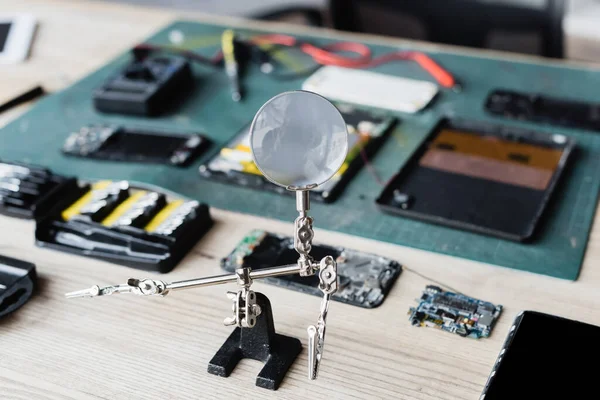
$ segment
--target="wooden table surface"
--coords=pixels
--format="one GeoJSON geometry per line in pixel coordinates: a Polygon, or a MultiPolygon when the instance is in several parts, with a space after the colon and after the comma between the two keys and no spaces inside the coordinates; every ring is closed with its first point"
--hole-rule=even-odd
{"type": "MultiPolygon", "coordinates": [[[[253,287],[267,295],[273,305],[277,332],[300,338],[305,348],[276,393],[255,387],[255,378],[263,364],[244,359],[228,379],[207,374],[207,364],[232,330],[221,323],[232,307],[224,292],[235,287],[214,287],[175,293],[163,298],[144,298],[128,295],[93,299],[65,300],[63,293],[97,284],[124,283],[129,276],[143,277],[148,275],[136,270],[35,247],[33,222],[0,217],[0,254],[35,262],[40,279],[40,291],[19,311],[0,321],[0,398],[5,399],[160,399],[251,398],[321,399],[326,398],[478,399],[514,316],[524,309],[539,310],[600,325],[600,230],[596,219],[580,278],[576,283],[326,231],[316,222],[316,241],[373,252],[398,260],[406,267],[384,305],[372,311],[337,303],[331,304],[324,359],[317,382],[307,381],[306,327],[316,322],[320,299],[258,282],[253,287]],[[433,329],[411,327],[406,314],[426,285],[437,282],[472,296],[505,305],[505,309],[490,339],[469,340],[433,329]]],[[[50,90],[60,89],[105,63],[174,18],[176,13],[94,2],[37,0],[16,2],[0,0],[1,10],[32,12],[41,21],[29,62],[18,66],[1,66],[0,93],[7,97],[40,82],[50,90]]],[[[222,273],[218,263],[250,229],[259,228],[291,235],[293,224],[213,209],[216,225],[173,272],[160,278],[170,281],[222,273]]],[[[2,116],[3,123],[21,113],[27,105],[2,116]]],[[[397,40],[371,37],[367,40],[401,43],[397,40]]],[[[187,14],[183,17],[207,20],[206,16],[187,14]]],[[[231,21],[237,25],[257,23],[231,21]]]]}

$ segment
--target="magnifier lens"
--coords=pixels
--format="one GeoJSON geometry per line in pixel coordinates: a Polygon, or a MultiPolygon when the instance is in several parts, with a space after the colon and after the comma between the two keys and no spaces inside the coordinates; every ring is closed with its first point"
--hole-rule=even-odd
{"type": "Polygon", "coordinates": [[[250,143],[255,163],[265,177],[275,184],[292,189],[306,189],[322,184],[328,180],[337,172],[344,162],[348,151],[348,135],[345,121],[338,110],[328,100],[314,93],[301,91],[284,92],[270,100],[257,112],[250,129],[250,143]]]}

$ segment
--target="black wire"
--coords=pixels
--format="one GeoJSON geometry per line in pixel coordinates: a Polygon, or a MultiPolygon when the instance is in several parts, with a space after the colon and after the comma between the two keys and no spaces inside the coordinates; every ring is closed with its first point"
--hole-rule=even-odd
{"type": "Polygon", "coordinates": [[[190,50],[174,48],[166,46],[147,44],[141,44],[132,49],[135,58],[139,60],[146,58],[149,54],[164,53],[183,57],[189,61],[197,63],[201,65],[219,68],[222,68],[221,63],[216,63],[211,59],[200,54],[190,50]]]}
{"type": "Polygon", "coordinates": [[[443,288],[448,289],[456,294],[459,294],[464,295],[464,294],[457,290],[443,283],[418,272],[403,265],[402,269],[404,270],[415,274],[440,286],[443,288]]]}

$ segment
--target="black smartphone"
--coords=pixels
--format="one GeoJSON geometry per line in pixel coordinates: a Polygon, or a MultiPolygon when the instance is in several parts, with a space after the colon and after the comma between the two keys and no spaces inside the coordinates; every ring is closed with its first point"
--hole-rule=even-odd
{"type": "Polygon", "coordinates": [[[480,400],[512,399],[591,399],[600,397],[600,388],[597,383],[598,379],[598,370],[597,363],[600,358],[600,327],[560,317],[532,311],[524,311],[516,318],[489,378],[480,400]]]}

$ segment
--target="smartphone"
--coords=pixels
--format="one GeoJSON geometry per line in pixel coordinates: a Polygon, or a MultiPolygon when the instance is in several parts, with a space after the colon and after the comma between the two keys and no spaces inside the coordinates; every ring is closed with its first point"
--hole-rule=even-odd
{"type": "Polygon", "coordinates": [[[331,66],[326,66],[321,68],[305,80],[302,87],[303,90],[314,92],[334,101],[340,101],[370,107],[379,108],[408,113],[415,113],[423,109],[431,102],[438,92],[438,86],[430,82],[398,77],[369,71],[331,66]]]}
{"type": "Polygon", "coordinates": [[[531,311],[525,311],[518,315],[510,331],[482,394],[479,400],[516,399],[587,399],[598,398],[600,393],[597,383],[597,361],[600,357],[600,327],[552,315],[531,311]]]}
{"type": "Polygon", "coordinates": [[[0,64],[6,64],[22,62],[27,58],[36,27],[36,20],[31,14],[0,14],[0,64]]]}

